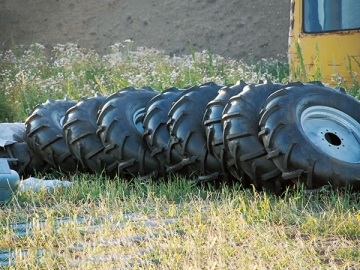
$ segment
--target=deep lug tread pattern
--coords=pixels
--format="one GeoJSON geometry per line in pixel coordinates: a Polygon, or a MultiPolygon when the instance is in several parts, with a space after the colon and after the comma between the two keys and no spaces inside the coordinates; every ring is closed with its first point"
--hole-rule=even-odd
{"type": "Polygon", "coordinates": [[[171,140],[170,134],[167,128],[168,117],[168,113],[172,105],[184,91],[176,88],[169,88],[156,96],[149,101],[146,108],[143,123],[144,132],[143,137],[147,143],[151,151],[151,156],[157,158],[165,171],[166,168],[181,162],[181,156],[177,154],[177,152],[168,147],[171,140]]]}
{"type": "Polygon", "coordinates": [[[203,127],[203,119],[207,104],[215,97],[217,96],[218,92],[222,87],[217,85],[214,83],[209,83],[198,86],[195,86],[185,90],[179,98],[173,105],[170,110],[168,115],[169,119],[168,123],[168,127],[171,137],[171,145],[176,152],[181,156],[183,161],[177,166],[175,165],[167,169],[169,173],[181,167],[188,174],[194,173],[199,176],[206,174],[210,174],[221,171],[221,164],[214,156],[210,154],[206,146],[207,144],[205,131],[203,127]],[[203,152],[204,146],[206,150],[203,152]]]}
{"type": "Polygon", "coordinates": [[[99,113],[97,121],[99,128],[97,132],[105,148],[105,152],[111,156],[117,163],[118,175],[126,177],[150,176],[161,172],[159,161],[155,158],[151,156],[151,152],[146,143],[142,138],[143,133],[138,130],[133,118],[137,111],[144,109],[149,101],[159,93],[149,88],[136,89],[132,87],[127,87],[109,96],[103,103],[99,109],[99,113]]]}
{"type": "MultiPolygon", "coordinates": [[[[279,154],[272,155],[271,159],[282,172],[282,177],[290,182],[303,183],[308,188],[312,188],[331,185],[335,188],[351,186],[354,191],[360,190],[360,161],[352,162],[347,161],[345,155],[341,156],[342,152],[338,155],[331,155],[326,153],[316,144],[312,142],[302,127],[301,116],[305,110],[314,106],[323,106],[335,109],[349,116],[360,124],[360,116],[357,112],[359,111],[360,105],[359,101],[352,97],[343,93],[338,90],[326,87],[319,83],[297,83],[286,87],[286,91],[282,91],[281,95],[270,96],[264,104],[264,109],[260,115],[260,126],[262,130],[268,130],[271,132],[263,132],[261,138],[269,154],[274,152],[279,154]],[[281,129],[277,127],[282,123],[281,129]],[[276,133],[271,131],[277,129],[276,133]]],[[[360,151],[360,144],[351,146],[360,151]]],[[[327,121],[326,119],[321,128],[327,128],[327,121]]],[[[315,128],[314,132],[319,132],[315,128]]]]}
{"type": "Polygon", "coordinates": [[[84,168],[89,171],[99,173],[106,172],[112,174],[106,170],[108,165],[112,164],[113,160],[110,156],[105,154],[103,144],[96,133],[98,127],[96,123],[98,110],[107,97],[97,94],[91,98],[83,98],[74,106],[67,111],[64,120],[63,133],[69,152],[79,160],[84,168]]]}
{"type": "Polygon", "coordinates": [[[143,178],[165,176],[167,172],[198,176],[192,183],[212,181],[239,179],[245,187],[249,184],[280,194],[286,185],[303,184],[311,190],[330,185],[335,188],[351,187],[354,192],[360,190],[360,131],[359,101],[347,95],[345,90],[326,87],[321,82],[277,84],[267,81],[249,85],[243,82],[233,86],[223,87],[210,83],[183,90],[172,88],[160,93],[148,88],[137,89],[128,87],[108,97],[84,98],[77,103],[69,100],[50,100],[35,107],[27,119],[21,132],[14,133],[13,142],[0,148],[0,157],[18,159],[9,161],[10,168],[16,170],[22,176],[28,176],[36,172],[45,173],[52,169],[59,169],[65,172],[91,171],[124,177],[139,176],[143,178]]]}
{"type": "Polygon", "coordinates": [[[204,126],[207,137],[207,144],[209,152],[215,156],[221,162],[221,153],[223,146],[223,137],[222,118],[222,114],[225,107],[229,99],[234,96],[240,93],[247,84],[243,81],[239,81],[236,85],[230,86],[231,87],[226,86],[219,90],[218,95],[211,101],[207,105],[203,121],[204,126]]]}
{"type": "Polygon", "coordinates": [[[68,99],[64,100],[53,100],[49,99],[46,103],[41,104],[35,107],[33,111],[25,122],[25,139],[30,149],[38,156],[54,167],[54,169],[60,168],[63,172],[74,172],[82,168],[77,166],[79,165],[77,159],[71,155],[62,134],[62,122],[67,110],[77,103],[68,99]]]}
{"type": "Polygon", "coordinates": [[[235,160],[235,166],[238,170],[242,170],[251,178],[251,182],[258,188],[264,187],[264,179],[270,183],[266,183],[266,188],[269,188],[276,192],[281,192],[275,190],[275,183],[281,174],[273,162],[267,158],[267,152],[262,142],[258,137],[260,131],[259,124],[259,113],[264,103],[269,96],[285,86],[281,84],[274,84],[268,80],[263,83],[257,84],[253,84],[246,86],[242,92],[230,99],[223,113],[223,124],[227,126],[224,130],[225,146],[229,151],[231,155],[235,160]],[[275,179],[270,179],[267,177],[262,177],[271,171],[275,179]],[[279,173],[273,173],[277,171],[279,173]]]}

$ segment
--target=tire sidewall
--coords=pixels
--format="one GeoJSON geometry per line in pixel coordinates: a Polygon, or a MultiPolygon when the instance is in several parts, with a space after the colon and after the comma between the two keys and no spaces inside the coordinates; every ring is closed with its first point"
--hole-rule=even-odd
{"type": "MultiPolygon", "coordinates": [[[[299,169],[306,171],[308,176],[311,173],[316,185],[325,185],[329,183],[335,186],[344,186],[349,184],[357,186],[360,185],[356,179],[360,174],[360,162],[352,163],[341,160],[327,154],[311,141],[304,131],[301,122],[301,117],[304,111],[309,108],[315,106],[326,106],[340,111],[350,116],[360,124],[360,114],[357,113],[360,107],[360,103],[354,98],[335,89],[308,84],[304,86],[298,87],[289,87],[285,89],[283,93],[276,92],[268,98],[268,102],[264,104],[265,109],[276,106],[275,103],[285,105],[279,111],[278,119],[282,119],[284,125],[278,135],[275,135],[272,144],[268,140],[268,136],[265,136],[264,143],[267,147],[268,152],[279,149],[283,154],[287,152],[287,147],[293,143],[297,144],[289,157],[275,158],[274,162],[282,172],[287,172],[299,169]],[[312,170],[309,170],[311,163],[315,164],[312,170]],[[269,142],[272,146],[269,149],[269,142]]],[[[267,121],[272,121],[270,116],[267,121]]]]}

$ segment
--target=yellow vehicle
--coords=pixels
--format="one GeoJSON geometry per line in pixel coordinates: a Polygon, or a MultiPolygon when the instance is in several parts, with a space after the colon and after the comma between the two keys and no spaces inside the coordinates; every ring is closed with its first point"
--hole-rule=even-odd
{"type": "Polygon", "coordinates": [[[315,80],[320,80],[333,86],[340,85],[347,87],[359,86],[360,78],[360,0],[292,0],[291,5],[289,43],[289,55],[290,79],[306,81],[315,80]]]}

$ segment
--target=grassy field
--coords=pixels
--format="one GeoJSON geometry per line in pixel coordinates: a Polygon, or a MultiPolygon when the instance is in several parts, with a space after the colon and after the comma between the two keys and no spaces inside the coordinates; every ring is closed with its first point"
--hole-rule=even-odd
{"type": "MultiPolygon", "coordinates": [[[[19,192],[0,208],[0,269],[112,269],[132,268],[151,269],[360,269],[360,195],[344,191],[325,190],[309,195],[299,188],[290,188],[281,196],[242,188],[238,183],[231,186],[225,185],[215,188],[209,184],[191,185],[189,179],[180,178],[174,175],[166,182],[160,179],[138,180],[109,179],[105,176],[88,174],[70,175],[56,173],[39,177],[69,180],[74,183],[72,187],[48,190],[19,192]]],[[[210,52],[193,52],[188,56],[169,56],[160,51],[146,48],[133,49],[130,41],[112,46],[113,53],[104,56],[79,48],[75,44],[60,45],[49,51],[36,43],[30,48],[17,47],[0,55],[0,122],[23,122],[33,107],[49,98],[62,99],[66,95],[75,100],[85,96],[92,96],[97,92],[107,95],[129,85],[137,87],[148,85],[160,91],[172,86],[180,88],[211,81],[221,84],[230,84],[242,79],[248,82],[256,82],[260,79],[270,79],[275,82],[286,82],[288,76],[287,65],[275,60],[263,60],[252,65],[239,61],[223,58],[210,52]]],[[[348,89],[356,95],[359,89],[348,89]]]]}

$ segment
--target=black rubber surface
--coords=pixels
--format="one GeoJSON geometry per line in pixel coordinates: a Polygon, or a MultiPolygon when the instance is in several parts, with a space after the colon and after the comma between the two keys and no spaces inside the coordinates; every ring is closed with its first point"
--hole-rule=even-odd
{"type": "MultiPolygon", "coordinates": [[[[350,126],[345,125],[343,130],[333,131],[333,124],[326,115],[322,114],[325,108],[332,108],[343,114],[344,118],[349,117],[353,118],[357,126],[360,122],[360,102],[343,91],[326,87],[319,83],[294,83],[289,85],[284,89],[276,92],[268,98],[260,115],[260,124],[261,130],[260,135],[268,152],[268,156],[282,172],[282,177],[287,181],[304,183],[307,188],[319,187],[329,184],[336,188],[350,186],[355,190],[360,190],[360,160],[354,160],[348,161],[348,154],[353,153],[357,156],[360,151],[359,133],[350,126]],[[314,111],[309,121],[317,120],[323,123],[315,127],[311,134],[306,134],[302,125],[302,116],[306,110],[313,107],[316,109],[321,108],[318,117],[314,111]],[[340,143],[334,143],[325,137],[331,133],[340,143]],[[352,133],[353,144],[348,145],[345,137],[352,133]],[[324,142],[326,149],[331,148],[334,154],[329,154],[321,148],[324,142]],[[315,144],[309,137],[319,138],[319,144],[315,144]]],[[[339,117],[337,124],[343,124],[339,117]]]]}
{"type": "Polygon", "coordinates": [[[42,158],[56,169],[60,169],[65,172],[74,172],[82,168],[78,168],[78,161],[70,153],[66,145],[65,139],[63,138],[62,129],[63,119],[68,109],[76,104],[76,102],[69,100],[50,100],[45,103],[37,105],[25,122],[26,131],[25,134],[25,139],[30,149],[37,155],[42,158]]]}
{"type": "Polygon", "coordinates": [[[267,159],[267,152],[262,142],[257,136],[260,130],[259,123],[259,112],[266,99],[274,92],[285,87],[281,84],[274,84],[269,81],[263,83],[255,84],[251,84],[245,87],[243,91],[230,99],[224,111],[223,118],[223,123],[225,144],[235,162],[235,167],[239,170],[244,171],[251,179],[251,183],[258,188],[264,187],[273,191],[281,191],[281,173],[272,160],[267,159]]]}
{"type": "Polygon", "coordinates": [[[175,150],[170,151],[169,146],[171,142],[171,138],[166,124],[168,120],[168,113],[174,101],[185,91],[175,88],[170,88],[160,93],[150,100],[147,105],[143,122],[144,133],[143,138],[147,143],[151,151],[151,155],[157,158],[165,171],[167,167],[174,165],[181,162],[181,157],[175,150]]]}
{"type": "Polygon", "coordinates": [[[169,113],[168,129],[171,137],[171,145],[170,149],[174,148],[182,158],[181,162],[168,168],[168,172],[187,171],[188,174],[194,173],[200,176],[207,176],[209,180],[217,179],[221,171],[221,163],[212,155],[208,151],[205,131],[203,127],[203,119],[207,104],[218,95],[218,90],[223,87],[212,83],[208,83],[198,86],[192,87],[186,90],[173,105],[169,113]]]}
{"type": "Polygon", "coordinates": [[[106,170],[109,165],[113,163],[113,158],[109,155],[105,154],[104,150],[105,148],[101,140],[96,134],[98,127],[96,123],[100,105],[105,101],[106,97],[98,94],[90,98],[83,98],[74,106],[69,109],[64,117],[63,134],[70,153],[78,159],[86,170],[98,173],[106,172],[108,174],[112,173],[106,170]]]}
{"type": "Polygon", "coordinates": [[[97,122],[98,128],[97,133],[105,147],[105,153],[109,155],[113,158],[113,163],[108,168],[111,172],[115,167],[121,176],[126,177],[138,177],[136,176],[147,177],[159,174],[161,167],[159,162],[156,158],[152,156],[149,148],[146,143],[142,138],[143,134],[142,121],[147,103],[159,93],[149,88],[136,89],[132,87],[127,87],[118,92],[113,94],[107,98],[99,109],[99,113],[97,122]]]}
{"type": "Polygon", "coordinates": [[[207,104],[206,109],[204,116],[203,123],[206,135],[207,141],[207,148],[210,154],[214,155],[218,159],[221,164],[223,173],[226,180],[230,181],[229,177],[233,176],[239,180],[243,177],[238,172],[235,166],[234,162],[230,161],[231,157],[229,153],[225,148],[223,138],[222,117],[223,111],[229,99],[234,96],[240,93],[247,84],[243,81],[239,81],[236,85],[230,86],[226,86],[220,89],[217,96],[207,104]]]}

